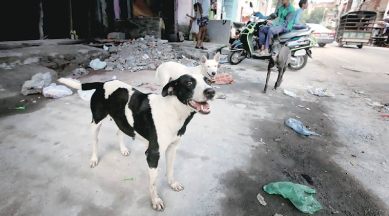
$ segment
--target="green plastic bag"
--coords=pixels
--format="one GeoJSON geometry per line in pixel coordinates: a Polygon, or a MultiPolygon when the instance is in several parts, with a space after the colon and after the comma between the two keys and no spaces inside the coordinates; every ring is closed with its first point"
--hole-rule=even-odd
{"type": "Polygon", "coordinates": [[[317,192],[313,189],[307,186],[290,182],[275,182],[267,184],[263,187],[264,191],[269,194],[278,194],[285,198],[290,200],[296,208],[302,212],[312,214],[323,208],[320,203],[314,198],[314,194],[317,192]]]}

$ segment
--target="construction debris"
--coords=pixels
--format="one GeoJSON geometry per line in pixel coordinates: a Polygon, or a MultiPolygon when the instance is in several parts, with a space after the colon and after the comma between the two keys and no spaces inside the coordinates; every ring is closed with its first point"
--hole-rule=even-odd
{"type": "Polygon", "coordinates": [[[52,76],[49,71],[45,73],[38,73],[32,76],[31,80],[28,80],[23,84],[21,92],[23,95],[27,95],[39,93],[42,93],[43,88],[48,86],[51,82],[52,80],[52,76]]]}
{"type": "Polygon", "coordinates": [[[116,69],[121,70],[129,70],[132,72],[143,70],[155,70],[160,64],[164,62],[173,60],[177,60],[179,55],[173,50],[172,46],[168,44],[163,40],[157,39],[152,36],[147,36],[144,38],[138,38],[138,39],[123,43],[118,46],[113,46],[109,47],[109,52],[111,53],[111,57],[105,60],[107,62],[107,66],[106,70],[112,70],[116,69]]]}
{"type": "Polygon", "coordinates": [[[77,68],[73,70],[72,73],[73,78],[77,78],[87,75],[89,72],[84,68],[77,68]]]}

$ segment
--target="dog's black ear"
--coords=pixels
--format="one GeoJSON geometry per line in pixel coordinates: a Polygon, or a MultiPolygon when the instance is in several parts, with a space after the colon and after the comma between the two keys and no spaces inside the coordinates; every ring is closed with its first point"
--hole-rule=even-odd
{"type": "Polygon", "coordinates": [[[175,93],[175,88],[177,84],[177,82],[178,81],[174,80],[172,81],[171,81],[164,86],[162,92],[162,96],[165,97],[168,95],[174,95],[175,93]]]}

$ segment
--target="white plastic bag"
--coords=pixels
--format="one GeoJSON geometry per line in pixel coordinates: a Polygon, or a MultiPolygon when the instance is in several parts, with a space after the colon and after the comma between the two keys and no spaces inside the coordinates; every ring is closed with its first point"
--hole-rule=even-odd
{"type": "Polygon", "coordinates": [[[199,31],[199,25],[197,24],[197,20],[195,20],[197,19],[193,20],[191,28],[190,33],[193,33],[197,34],[199,31]]]}
{"type": "Polygon", "coordinates": [[[55,99],[67,96],[72,95],[73,92],[70,89],[63,85],[56,85],[54,82],[47,87],[43,88],[43,95],[46,97],[53,98],[55,99]]]}
{"type": "Polygon", "coordinates": [[[103,61],[99,60],[101,59],[95,58],[97,59],[93,59],[90,63],[89,65],[93,70],[97,70],[104,69],[106,67],[107,63],[103,61]]]}
{"type": "Polygon", "coordinates": [[[79,90],[77,91],[80,98],[85,101],[90,101],[92,96],[95,91],[96,90],[79,90]]]}

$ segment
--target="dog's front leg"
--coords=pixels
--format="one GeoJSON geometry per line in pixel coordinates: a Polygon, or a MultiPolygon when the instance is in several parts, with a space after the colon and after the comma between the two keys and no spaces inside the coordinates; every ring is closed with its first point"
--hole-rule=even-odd
{"type": "Polygon", "coordinates": [[[97,124],[93,122],[91,126],[92,133],[93,137],[92,148],[92,155],[90,161],[90,167],[92,168],[96,166],[97,166],[98,162],[97,150],[98,140],[98,136],[100,129],[102,123],[101,122],[97,123],[97,124]]]}
{"type": "Polygon", "coordinates": [[[166,157],[166,165],[168,182],[171,188],[175,191],[181,191],[185,188],[180,183],[174,180],[174,162],[176,154],[177,147],[179,143],[179,141],[176,141],[168,146],[165,153],[166,157]]]}
{"type": "Polygon", "coordinates": [[[158,176],[158,162],[160,157],[160,153],[159,152],[158,147],[156,147],[150,143],[148,148],[146,152],[147,157],[147,161],[149,168],[149,189],[152,205],[154,210],[161,211],[164,209],[164,204],[162,200],[158,195],[156,183],[156,180],[158,176]]]}

